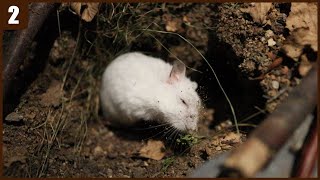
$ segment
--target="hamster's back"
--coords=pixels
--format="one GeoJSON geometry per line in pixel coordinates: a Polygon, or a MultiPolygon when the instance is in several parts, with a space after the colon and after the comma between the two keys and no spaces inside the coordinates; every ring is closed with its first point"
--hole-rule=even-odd
{"type": "Polygon", "coordinates": [[[101,99],[103,111],[106,117],[110,117],[118,123],[123,124],[131,124],[128,121],[134,122],[136,120],[131,118],[133,113],[138,113],[143,114],[146,112],[138,112],[143,110],[143,106],[148,106],[150,99],[154,96],[155,90],[161,90],[161,84],[163,84],[171,70],[172,66],[160,59],[144,55],[144,54],[136,52],[122,54],[114,60],[110,64],[106,69],[103,75],[101,90],[101,99]]]}

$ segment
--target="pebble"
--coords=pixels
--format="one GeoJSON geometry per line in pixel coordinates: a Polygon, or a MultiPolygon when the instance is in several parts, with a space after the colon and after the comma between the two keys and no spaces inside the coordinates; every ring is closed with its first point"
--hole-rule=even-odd
{"type": "Polygon", "coordinates": [[[271,47],[277,44],[276,43],[271,37],[269,40],[268,38],[268,46],[271,47]]]}
{"type": "Polygon", "coordinates": [[[95,154],[93,155],[102,155],[104,152],[101,146],[96,146],[94,149],[93,153],[95,154]]]}
{"type": "Polygon", "coordinates": [[[143,167],[148,167],[150,165],[145,161],[144,160],[142,168],[143,167]]]}
{"type": "Polygon", "coordinates": [[[265,34],[265,37],[269,38],[270,37],[274,36],[274,34],[272,30],[267,30],[265,34]]]}
{"type": "Polygon", "coordinates": [[[217,146],[215,149],[215,150],[220,151],[222,149],[221,146],[217,146]]]}
{"type": "Polygon", "coordinates": [[[277,81],[272,81],[272,87],[277,90],[278,88],[279,90],[279,82],[277,81]]]}
{"type": "Polygon", "coordinates": [[[218,126],[215,126],[215,130],[219,131],[223,129],[222,128],[220,125],[216,125],[218,126]]]}
{"type": "Polygon", "coordinates": [[[107,175],[110,179],[113,175],[113,170],[109,168],[107,170],[107,175]]]}

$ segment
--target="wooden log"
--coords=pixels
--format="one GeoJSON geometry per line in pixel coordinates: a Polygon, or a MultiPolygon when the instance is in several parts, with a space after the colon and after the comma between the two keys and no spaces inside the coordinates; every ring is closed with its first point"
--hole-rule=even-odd
{"type": "Polygon", "coordinates": [[[312,112],[316,106],[317,102],[317,73],[318,67],[315,66],[297,87],[290,92],[288,99],[284,102],[270,115],[264,120],[262,124],[253,131],[246,142],[232,152],[227,158],[223,165],[224,167],[219,177],[227,176],[231,173],[231,177],[252,177],[272,160],[273,155],[281,148],[290,137],[294,131],[294,130],[298,128],[308,114],[312,112]]]}
{"type": "Polygon", "coordinates": [[[8,52],[4,53],[4,59],[3,63],[4,69],[2,78],[3,82],[3,116],[5,117],[14,108],[17,103],[17,101],[28,83],[25,81],[26,77],[24,72],[26,68],[24,67],[27,53],[30,48],[33,41],[36,36],[51,13],[53,13],[58,8],[60,4],[56,3],[32,3],[29,9],[29,19],[28,26],[26,29],[15,31],[12,40],[9,44],[8,52]]]}

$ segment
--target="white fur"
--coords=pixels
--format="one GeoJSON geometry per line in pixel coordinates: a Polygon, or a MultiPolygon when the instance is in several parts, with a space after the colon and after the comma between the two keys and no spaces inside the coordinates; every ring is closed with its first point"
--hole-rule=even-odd
{"type": "Polygon", "coordinates": [[[105,117],[114,125],[124,125],[128,126],[140,120],[151,121],[157,121],[160,123],[169,123],[174,127],[182,131],[197,130],[197,124],[199,115],[198,111],[200,104],[200,98],[196,92],[197,84],[189,80],[184,74],[177,80],[169,82],[170,78],[170,73],[173,66],[158,58],[151,57],[137,52],[132,52],[121,55],[111,62],[103,74],[101,90],[100,92],[102,108],[105,117]],[[182,103],[181,98],[187,103],[187,106],[182,103]]]}

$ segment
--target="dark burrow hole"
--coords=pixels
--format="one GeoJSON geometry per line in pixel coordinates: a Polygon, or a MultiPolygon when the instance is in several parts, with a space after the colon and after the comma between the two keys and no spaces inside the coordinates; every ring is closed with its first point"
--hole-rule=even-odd
{"type": "MultiPolygon", "coordinates": [[[[252,130],[252,126],[248,126],[244,124],[250,124],[257,125],[264,118],[265,114],[261,113],[244,122],[240,122],[264,109],[266,101],[263,97],[263,92],[257,80],[249,80],[240,70],[238,66],[243,60],[242,58],[237,56],[233,50],[231,45],[221,41],[211,32],[209,39],[206,57],[216,74],[225,92],[229,98],[233,106],[238,122],[242,126],[238,127],[243,131],[248,132],[252,130]]],[[[234,120],[230,106],[215,77],[208,65],[204,62],[198,70],[202,72],[202,74],[195,72],[192,77],[199,84],[198,92],[206,107],[214,109],[214,119],[209,128],[213,128],[221,122],[230,119],[234,125],[234,120]]]]}

